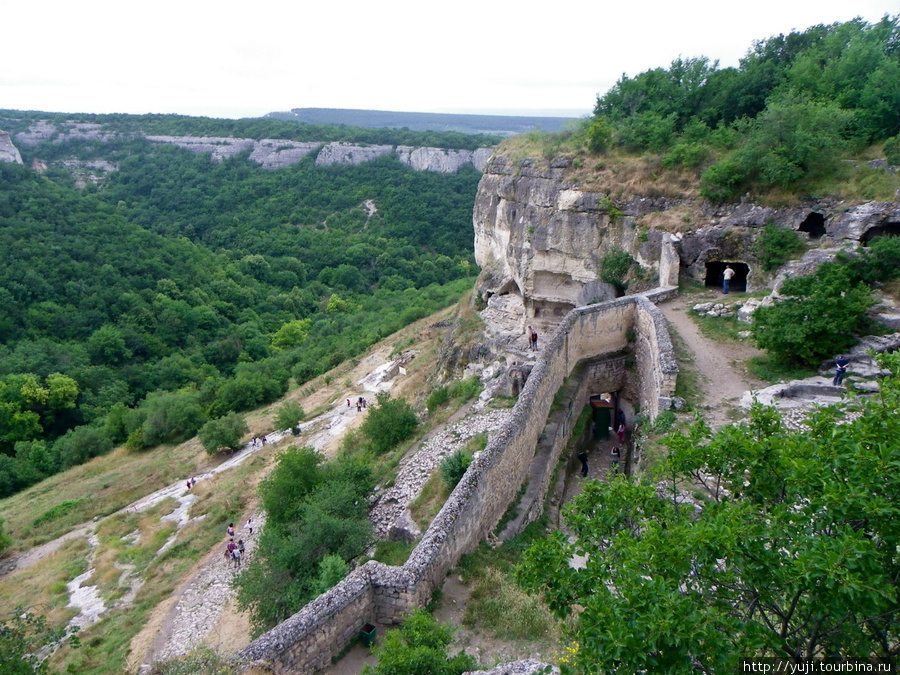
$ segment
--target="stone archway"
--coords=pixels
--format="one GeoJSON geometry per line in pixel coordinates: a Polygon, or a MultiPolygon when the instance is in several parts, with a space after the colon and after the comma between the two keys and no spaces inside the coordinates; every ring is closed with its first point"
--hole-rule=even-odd
{"type": "Polygon", "coordinates": [[[727,265],[730,265],[735,272],[730,284],[731,291],[739,292],[743,292],[747,290],[747,282],[750,270],[749,265],[741,262],[719,261],[709,261],[705,263],[706,271],[704,282],[705,287],[718,288],[722,289],[722,283],[723,279],[722,275],[727,265]]]}

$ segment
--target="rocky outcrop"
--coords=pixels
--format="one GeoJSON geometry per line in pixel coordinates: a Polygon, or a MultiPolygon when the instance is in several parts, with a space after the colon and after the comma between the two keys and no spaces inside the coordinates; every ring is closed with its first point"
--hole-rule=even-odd
{"type": "MultiPolygon", "coordinates": [[[[543,330],[555,325],[573,308],[611,299],[617,296],[614,287],[599,280],[603,257],[611,251],[621,249],[629,252],[638,263],[639,277],[630,282],[629,290],[677,284],[679,263],[673,237],[666,232],[638,230],[632,215],[620,212],[606,195],[581,189],[564,177],[566,161],[551,162],[547,168],[528,160],[517,164],[506,156],[494,156],[485,166],[474,207],[475,257],[482,271],[476,286],[484,298],[510,294],[521,298],[522,314],[517,319],[522,329],[528,324],[543,330]]],[[[630,209],[658,208],[637,199],[630,209]]]]}
{"type": "MultiPolygon", "coordinates": [[[[366,162],[387,154],[396,153],[402,163],[416,170],[443,173],[455,173],[466,166],[472,166],[481,171],[492,153],[493,148],[481,148],[474,150],[458,150],[439,148],[384,145],[361,145],[345,143],[305,142],[275,139],[253,139],[229,137],[208,137],[152,135],[145,137],[151,142],[172,144],[198,154],[208,154],[215,161],[222,161],[247,152],[249,159],[267,169],[277,169],[295,164],[310,154],[316,153],[316,165],[345,165],[366,162]]],[[[70,122],[58,126],[46,121],[38,121],[26,131],[15,136],[19,142],[31,145],[49,141],[88,140],[105,141],[114,138],[119,134],[105,131],[100,124],[70,122]]]]}
{"type": "Polygon", "coordinates": [[[0,162],[7,163],[13,163],[22,164],[23,162],[20,152],[13,143],[8,132],[4,131],[0,131],[0,162]]]}

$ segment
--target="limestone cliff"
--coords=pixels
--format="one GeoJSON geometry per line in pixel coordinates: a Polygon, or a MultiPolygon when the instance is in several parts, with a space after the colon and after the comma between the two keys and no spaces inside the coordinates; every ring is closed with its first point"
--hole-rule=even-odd
{"type": "MultiPolygon", "coordinates": [[[[275,169],[295,164],[311,153],[316,153],[316,165],[355,164],[372,160],[385,154],[396,153],[401,162],[416,170],[444,173],[454,173],[466,166],[473,166],[480,171],[493,151],[492,148],[480,148],[476,150],[457,150],[438,148],[383,145],[359,145],[344,143],[306,142],[272,139],[257,140],[244,138],[149,135],[145,137],[152,142],[172,144],[198,154],[208,154],[216,162],[244,153],[249,153],[249,159],[267,169],[275,169]]],[[[17,134],[17,140],[29,146],[48,141],[86,140],[107,141],[117,136],[107,131],[100,124],[75,122],[63,124],[60,128],[46,121],[38,121],[25,132],[17,134]]]]}
{"type": "Polygon", "coordinates": [[[496,315],[492,320],[509,328],[534,324],[548,330],[573,308],[614,297],[614,288],[598,280],[604,255],[615,248],[627,251],[636,262],[629,277],[629,292],[678,284],[679,274],[710,286],[718,286],[726,263],[738,270],[739,290],[772,289],[786,276],[808,273],[840,250],[854,248],[884,234],[900,234],[900,202],[847,203],[834,199],[817,200],[786,209],[747,204],[714,207],[698,200],[642,198],[614,202],[604,193],[584,188],[568,178],[570,159],[516,161],[499,153],[485,165],[474,208],[475,258],[482,270],[476,287],[496,315]],[[796,231],[807,243],[807,254],[776,271],[763,270],[753,245],[766,225],[771,225],[796,231]]]}
{"type": "Polygon", "coordinates": [[[23,162],[20,152],[13,143],[8,132],[4,131],[0,131],[0,162],[22,164],[23,162]]]}
{"type": "Polygon", "coordinates": [[[614,298],[616,294],[612,286],[599,280],[603,256],[615,249],[627,250],[639,264],[638,278],[633,279],[631,288],[677,285],[678,261],[671,235],[665,232],[638,230],[631,215],[621,214],[604,194],[583,190],[565,178],[566,160],[554,161],[544,168],[529,160],[517,164],[505,156],[494,156],[485,166],[474,206],[475,258],[482,271],[476,286],[483,297],[510,296],[522,305],[521,328],[530,322],[545,328],[555,324],[572,308],[614,298]]]}

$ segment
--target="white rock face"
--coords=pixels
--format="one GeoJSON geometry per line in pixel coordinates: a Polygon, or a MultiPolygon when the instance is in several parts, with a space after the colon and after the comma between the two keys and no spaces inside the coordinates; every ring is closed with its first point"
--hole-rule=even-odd
{"type": "Polygon", "coordinates": [[[474,207],[475,258],[482,271],[476,286],[487,297],[510,294],[521,297],[522,313],[517,317],[521,329],[532,323],[541,333],[554,326],[570,309],[615,298],[615,288],[599,280],[602,259],[608,252],[618,249],[628,251],[645,272],[649,289],[677,278],[679,257],[671,237],[663,232],[644,232],[643,239],[628,215],[611,217],[606,195],[581,189],[564,178],[562,165],[539,169],[528,161],[518,164],[505,157],[494,156],[485,166],[474,207]]]}
{"type": "Polygon", "coordinates": [[[23,162],[21,155],[19,151],[12,142],[9,133],[5,131],[0,131],[0,162],[22,164],[23,162]]]}
{"type": "Polygon", "coordinates": [[[358,164],[366,161],[370,161],[380,156],[393,152],[393,146],[387,145],[363,146],[337,142],[327,144],[316,157],[316,165],[341,165],[358,164]]]}
{"type": "MultiPolygon", "coordinates": [[[[250,160],[270,170],[293,165],[317,150],[316,165],[346,165],[363,163],[384,155],[396,152],[401,162],[416,170],[444,173],[455,173],[465,166],[470,165],[481,171],[494,151],[488,147],[474,150],[456,150],[439,148],[383,145],[359,145],[347,143],[302,142],[274,139],[259,140],[229,137],[204,137],[153,135],[145,137],[152,142],[172,144],[199,154],[208,154],[217,162],[248,151],[250,160]]],[[[84,139],[106,141],[118,136],[104,131],[101,125],[88,123],[64,123],[60,126],[44,121],[37,121],[27,132],[16,134],[17,141],[31,145],[55,139],[59,140],[84,139]]],[[[13,161],[4,159],[3,132],[0,132],[0,161],[13,161]]],[[[8,145],[18,154],[10,140],[8,145]]]]}

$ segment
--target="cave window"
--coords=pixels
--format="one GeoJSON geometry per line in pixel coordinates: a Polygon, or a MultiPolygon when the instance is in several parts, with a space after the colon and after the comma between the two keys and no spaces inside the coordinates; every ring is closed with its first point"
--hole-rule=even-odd
{"type": "Polygon", "coordinates": [[[862,237],[862,241],[863,245],[867,245],[874,239],[885,236],[900,236],[900,223],[896,222],[887,222],[882,225],[875,226],[867,230],[862,237]]]}
{"type": "Polygon", "coordinates": [[[723,273],[727,265],[731,266],[735,273],[731,281],[730,286],[731,291],[738,292],[744,292],[747,288],[747,281],[750,269],[747,263],[723,261],[711,261],[706,263],[706,276],[704,281],[705,287],[717,288],[722,289],[723,273]]]}
{"type": "Polygon", "coordinates": [[[824,217],[822,214],[815,212],[811,212],[799,226],[799,231],[807,233],[811,239],[817,239],[826,234],[825,221],[824,217]]]}

